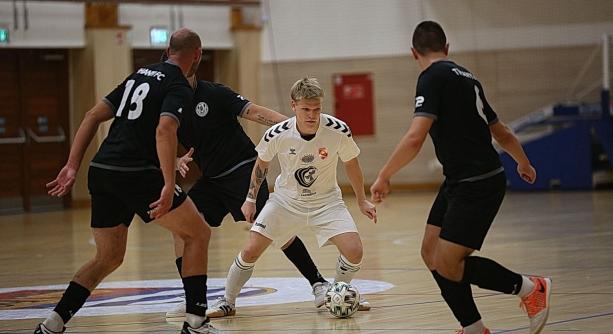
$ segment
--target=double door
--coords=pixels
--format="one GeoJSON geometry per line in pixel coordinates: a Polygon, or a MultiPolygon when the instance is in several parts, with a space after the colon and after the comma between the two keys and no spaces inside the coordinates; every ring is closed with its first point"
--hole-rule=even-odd
{"type": "Polygon", "coordinates": [[[69,123],[68,52],[64,50],[44,50],[0,49],[0,213],[41,210],[65,207],[69,204],[69,196],[62,199],[47,196],[45,184],[53,179],[66,161],[69,147],[69,123]]]}

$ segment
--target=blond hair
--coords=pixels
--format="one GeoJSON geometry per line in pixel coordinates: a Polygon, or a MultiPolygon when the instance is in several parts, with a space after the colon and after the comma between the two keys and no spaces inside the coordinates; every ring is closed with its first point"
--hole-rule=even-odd
{"type": "Polygon", "coordinates": [[[290,91],[290,96],[293,101],[297,101],[305,99],[310,99],[323,98],[324,94],[322,89],[317,79],[309,77],[304,77],[294,83],[290,91]]]}

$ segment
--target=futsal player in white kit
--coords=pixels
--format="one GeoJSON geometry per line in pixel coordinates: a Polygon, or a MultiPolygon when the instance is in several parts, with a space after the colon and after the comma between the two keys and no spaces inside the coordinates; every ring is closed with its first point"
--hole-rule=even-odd
{"type": "MultiPolygon", "coordinates": [[[[363,250],[361,240],[355,224],[342,199],[342,195],[336,179],[337,162],[340,157],[353,189],[361,212],[376,223],[376,209],[365,197],[362,171],[357,158],[360,151],[353,139],[349,127],[337,118],[321,113],[323,90],[315,78],[303,78],[293,85],[291,91],[291,106],[295,116],[270,128],[264,135],[257,147],[258,157],[253,169],[248,193],[242,211],[249,223],[253,223],[249,241],[230,267],[226,282],[225,296],[219,298],[206,314],[210,317],[230,316],[236,314],[235,301],[242,287],[251,276],[256,261],[270,244],[278,248],[290,243],[301,229],[308,227],[314,232],[320,247],[333,243],[341,251],[336,266],[336,281],[350,282],[360,268],[363,250]],[[275,190],[254,222],[255,204],[259,187],[265,179],[270,161],[277,155],[282,170],[275,183],[275,190]]],[[[320,293],[314,297],[323,300],[327,287],[322,286],[320,293]]],[[[369,308],[366,302],[362,301],[362,308],[369,308]]]]}

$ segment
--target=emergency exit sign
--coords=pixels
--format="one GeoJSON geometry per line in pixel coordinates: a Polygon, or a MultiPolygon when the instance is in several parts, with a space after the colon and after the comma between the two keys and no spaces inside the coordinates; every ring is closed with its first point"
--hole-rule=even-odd
{"type": "Polygon", "coordinates": [[[4,26],[0,26],[0,44],[8,44],[9,40],[9,31],[8,27],[4,26]]]}

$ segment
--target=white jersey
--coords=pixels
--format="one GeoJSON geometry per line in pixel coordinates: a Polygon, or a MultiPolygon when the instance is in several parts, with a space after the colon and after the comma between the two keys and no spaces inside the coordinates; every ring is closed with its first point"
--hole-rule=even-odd
{"type": "Polygon", "coordinates": [[[291,118],[270,128],[265,134],[256,148],[260,159],[269,162],[277,155],[282,170],[275,183],[275,193],[295,205],[312,208],[324,206],[343,199],[337,181],[336,175],[338,158],[345,162],[357,157],[360,151],[353,139],[349,128],[345,122],[326,114],[321,114],[319,127],[314,138],[307,140],[302,138],[296,127],[296,117],[291,118]]]}

